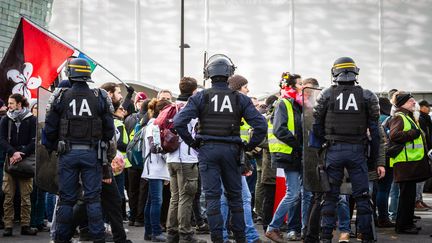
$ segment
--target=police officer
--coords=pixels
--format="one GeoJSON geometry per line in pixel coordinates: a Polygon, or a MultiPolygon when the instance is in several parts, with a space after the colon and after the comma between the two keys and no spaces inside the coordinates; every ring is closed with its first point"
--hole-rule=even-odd
{"type": "Polygon", "coordinates": [[[181,138],[191,147],[199,151],[198,157],[200,174],[207,205],[207,215],[211,233],[211,241],[216,242],[223,242],[223,221],[220,209],[221,190],[221,180],[225,189],[232,218],[232,229],[236,242],[245,242],[245,225],[241,193],[242,189],[240,163],[239,157],[242,145],[248,152],[258,145],[265,137],[267,128],[265,119],[256,109],[248,97],[228,88],[227,78],[234,74],[235,66],[227,56],[220,54],[210,57],[204,70],[205,78],[212,78],[212,88],[202,91],[191,97],[183,110],[177,114],[174,120],[174,126],[181,138]],[[243,145],[240,136],[241,117],[255,130],[248,144],[243,145]],[[187,128],[189,121],[194,118],[199,118],[199,123],[197,136],[194,140],[187,128]]]}
{"type": "Polygon", "coordinates": [[[377,157],[380,136],[378,126],[379,110],[378,99],[376,95],[370,91],[356,85],[359,69],[350,57],[341,57],[335,61],[331,70],[333,79],[336,84],[322,91],[314,108],[314,117],[313,132],[319,137],[327,141],[326,170],[329,177],[331,190],[324,195],[324,201],[322,209],[322,233],[321,238],[322,242],[331,242],[333,230],[335,226],[336,218],[335,210],[344,173],[344,167],[348,171],[352,184],[352,193],[356,203],[359,231],[362,235],[362,242],[373,242],[371,215],[372,211],[369,203],[368,184],[368,172],[366,160],[366,154],[367,128],[372,136],[371,147],[371,153],[377,157]]]}
{"type": "Polygon", "coordinates": [[[56,212],[56,227],[55,242],[70,242],[74,232],[72,224],[73,207],[77,201],[79,184],[80,179],[82,183],[84,196],[89,222],[89,230],[96,242],[105,242],[104,236],[105,232],[100,200],[102,177],[102,161],[106,156],[104,147],[114,135],[114,124],[112,114],[112,104],[106,92],[100,89],[90,89],[87,82],[92,82],[90,75],[91,71],[89,63],[83,58],[70,58],[66,65],[66,73],[73,87],[58,89],[54,92],[47,107],[48,111],[45,123],[45,130],[47,138],[52,143],[58,143],[57,151],[59,155],[58,173],[59,183],[59,206],[56,212]]]}

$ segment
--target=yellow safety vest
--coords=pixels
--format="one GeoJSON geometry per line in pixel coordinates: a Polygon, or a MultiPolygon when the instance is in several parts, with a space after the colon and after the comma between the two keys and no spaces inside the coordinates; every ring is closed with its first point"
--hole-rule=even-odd
{"type": "MultiPolygon", "coordinates": [[[[123,137],[121,138],[123,143],[126,144],[128,144],[129,140],[128,138],[127,131],[126,131],[124,123],[120,120],[116,119],[114,119],[114,124],[116,128],[120,127],[123,131],[122,130],[123,137]]],[[[128,159],[127,160],[126,152],[120,152],[122,153],[125,164],[125,168],[128,168],[132,166],[132,165],[128,159]]]]}
{"type": "Polygon", "coordinates": [[[243,141],[249,142],[250,138],[249,129],[250,131],[251,127],[249,124],[248,125],[244,119],[243,117],[242,120],[243,125],[241,126],[240,127],[240,137],[242,140],[243,141]]]}
{"type": "MultiPolygon", "coordinates": [[[[276,138],[276,137],[273,132],[273,124],[272,124],[269,119],[268,124],[268,141],[269,149],[270,153],[278,153],[291,154],[293,149],[290,146],[276,138]]],[[[292,104],[289,100],[285,99],[282,99],[285,104],[287,110],[288,126],[287,126],[289,131],[293,134],[295,134],[294,115],[292,104]]]]}
{"type": "MultiPolygon", "coordinates": [[[[397,163],[417,161],[423,160],[425,151],[424,149],[424,145],[423,141],[422,136],[420,136],[412,141],[406,142],[405,145],[404,149],[394,158],[390,158],[390,167],[392,167],[397,163]]],[[[404,125],[403,131],[408,131],[412,128],[412,124],[414,124],[415,128],[420,130],[420,129],[416,123],[408,116],[403,113],[399,112],[395,114],[398,115],[403,119],[404,125]]]]}

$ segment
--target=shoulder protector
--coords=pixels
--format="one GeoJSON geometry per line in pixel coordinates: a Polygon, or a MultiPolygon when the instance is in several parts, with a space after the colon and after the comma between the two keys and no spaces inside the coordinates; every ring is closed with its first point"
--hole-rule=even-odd
{"type": "Polygon", "coordinates": [[[96,88],[95,91],[95,95],[98,97],[99,93],[100,94],[105,106],[105,110],[112,114],[114,113],[114,109],[111,98],[109,96],[106,90],[100,88],[96,88]],[[97,90],[98,92],[96,92],[97,90]],[[97,96],[96,94],[97,93],[97,96]]]}
{"type": "Polygon", "coordinates": [[[56,88],[51,96],[48,101],[48,103],[46,109],[47,113],[50,112],[53,106],[54,102],[56,103],[60,103],[61,99],[62,96],[65,91],[69,89],[67,88],[56,88]]]}

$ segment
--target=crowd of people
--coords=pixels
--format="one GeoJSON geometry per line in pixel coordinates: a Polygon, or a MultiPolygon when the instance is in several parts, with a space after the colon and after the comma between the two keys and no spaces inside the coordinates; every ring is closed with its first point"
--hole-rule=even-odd
{"type": "Polygon", "coordinates": [[[0,100],[0,160],[2,183],[0,222],[4,237],[12,236],[15,222],[20,222],[22,235],[34,235],[42,231],[50,231],[53,242],[70,242],[76,233],[84,241],[128,243],[125,227],[143,227],[143,240],[155,242],[206,242],[195,234],[210,234],[212,242],[281,242],[302,240],[309,243],[331,242],[334,230],[339,229],[339,242],[348,242],[353,236],[364,242],[376,241],[376,228],[394,228],[397,234],[417,234],[422,228],[415,223],[422,219],[413,212],[432,209],[422,198],[425,181],[432,176],[428,152],[432,147],[432,123],[429,104],[426,100],[416,101],[410,93],[393,89],[381,98],[357,84],[359,70],[351,58],[338,58],[332,68],[334,85],[321,90],[317,79],[284,72],[279,82],[280,92],[261,101],[249,95],[248,79],[235,73],[235,66],[227,56],[218,54],[210,58],[204,72],[212,82],[212,88],[201,90],[193,77],[183,77],[179,83],[179,96],[174,98],[171,90],[161,90],[154,99],[127,86],[127,97],[122,97],[120,85],[106,82],[100,88],[90,89],[88,84],[91,80],[87,60],[72,57],[66,65],[68,80],[63,80],[55,89],[49,103],[43,131],[37,131],[37,103],[30,104],[21,94],[12,94],[6,102],[0,100]],[[58,154],[58,192],[45,192],[32,177],[16,174],[9,168],[31,159],[38,143],[42,143],[48,152],[58,154]],[[324,178],[320,178],[321,190],[308,191],[305,169],[311,163],[324,167],[324,178]],[[286,191],[280,202],[275,202],[277,167],[284,171],[286,191]],[[320,156],[315,157],[320,162],[308,160],[304,146],[315,147],[320,156]],[[309,104],[307,88],[320,91],[320,95],[309,104]],[[310,128],[306,128],[304,118],[306,111],[313,117],[310,128]],[[346,194],[340,187],[348,181],[352,185],[346,194]],[[36,141],[36,133],[42,133],[43,141],[36,141]],[[265,230],[264,238],[258,232],[258,226],[265,230]],[[356,224],[351,223],[355,214],[356,224]]]}

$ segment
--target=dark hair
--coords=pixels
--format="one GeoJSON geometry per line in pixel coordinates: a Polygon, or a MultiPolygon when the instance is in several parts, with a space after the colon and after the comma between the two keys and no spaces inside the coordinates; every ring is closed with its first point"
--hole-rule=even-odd
{"type": "Polygon", "coordinates": [[[420,107],[426,106],[427,107],[431,106],[430,105],[429,102],[423,99],[418,102],[418,103],[420,107]]]}
{"type": "Polygon", "coordinates": [[[302,77],[298,74],[292,74],[288,72],[283,72],[281,76],[280,88],[281,86],[281,89],[283,85],[281,84],[284,84],[289,87],[295,87],[296,83],[296,80],[302,77]]]}
{"type": "Polygon", "coordinates": [[[169,93],[172,97],[172,92],[170,90],[166,89],[163,89],[159,91],[157,95],[157,99],[159,99],[161,94],[164,93],[169,93]]]}
{"type": "Polygon", "coordinates": [[[304,80],[303,81],[303,85],[310,84],[312,84],[313,87],[319,87],[319,85],[318,81],[314,78],[308,78],[304,80]]]}
{"type": "Polygon", "coordinates": [[[197,86],[197,81],[195,78],[189,77],[183,77],[180,81],[179,85],[179,89],[181,94],[191,94],[197,89],[198,85],[197,86]]]}
{"type": "Polygon", "coordinates": [[[272,95],[268,97],[267,98],[265,101],[266,106],[269,107],[273,105],[273,103],[279,98],[275,95],[272,95]]]}
{"type": "Polygon", "coordinates": [[[121,104],[120,102],[114,102],[113,104],[114,112],[116,112],[117,111],[121,104]]]}
{"type": "Polygon", "coordinates": [[[151,100],[149,99],[145,99],[142,104],[140,109],[140,113],[143,114],[147,113],[148,109],[148,106],[151,100]]]}
{"type": "Polygon", "coordinates": [[[117,86],[118,87],[120,88],[119,84],[117,84],[113,82],[106,82],[108,83],[104,83],[100,88],[106,90],[107,92],[114,93],[117,86]]]}
{"type": "Polygon", "coordinates": [[[166,106],[171,104],[171,102],[167,100],[158,100],[155,98],[154,98],[149,102],[148,107],[148,111],[147,113],[149,118],[156,118],[159,114],[162,109],[166,106]]]}
{"type": "Polygon", "coordinates": [[[17,103],[21,103],[22,108],[23,107],[27,107],[29,106],[29,102],[27,100],[23,95],[16,93],[15,94],[11,94],[9,97],[9,98],[13,98],[17,103]]]}

